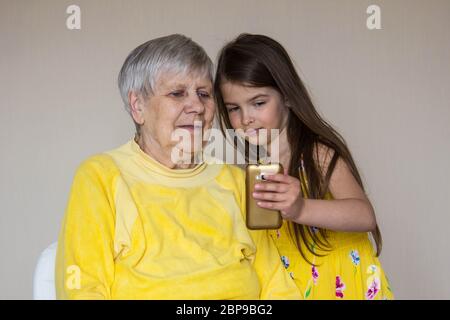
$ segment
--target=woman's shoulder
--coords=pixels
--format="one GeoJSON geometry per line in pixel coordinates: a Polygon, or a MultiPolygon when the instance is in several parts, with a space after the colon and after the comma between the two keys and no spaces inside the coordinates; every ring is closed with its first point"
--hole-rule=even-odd
{"type": "Polygon", "coordinates": [[[90,156],[81,162],[76,170],[76,175],[96,176],[100,178],[106,178],[109,176],[113,176],[117,174],[118,170],[113,160],[110,155],[101,153],[90,156]]]}
{"type": "Polygon", "coordinates": [[[245,179],[245,170],[241,167],[237,165],[231,164],[223,164],[222,170],[230,174],[234,177],[238,179],[245,179]]]}
{"type": "Polygon", "coordinates": [[[243,188],[245,184],[245,172],[241,167],[231,164],[215,164],[220,166],[222,168],[219,170],[219,174],[216,177],[216,181],[220,184],[225,184],[227,185],[232,184],[238,187],[239,188],[243,188]]]}
{"type": "Polygon", "coordinates": [[[236,174],[242,175],[245,174],[245,167],[241,165],[231,164],[224,164],[224,167],[225,165],[227,169],[236,174]]]}

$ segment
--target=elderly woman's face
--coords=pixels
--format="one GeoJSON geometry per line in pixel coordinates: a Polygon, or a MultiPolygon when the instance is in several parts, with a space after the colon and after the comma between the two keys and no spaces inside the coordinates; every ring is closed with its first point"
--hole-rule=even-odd
{"type": "MultiPolygon", "coordinates": [[[[199,129],[194,128],[194,123],[202,126],[201,140],[205,131],[211,128],[214,115],[215,107],[214,100],[212,96],[212,84],[209,77],[193,73],[184,75],[182,74],[166,74],[160,77],[156,84],[152,94],[147,100],[142,103],[142,109],[141,113],[137,115],[138,120],[133,113],[136,122],[143,124],[141,127],[141,133],[148,144],[163,149],[159,150],[167,154],[179,143],[173,139],[172,135],[175,130],[184,128],[185,132],[190,134],[192,140],[191,145],[193,146],[194,134],[198,134],[199,129]]],[[[198,151],[191,149],[192,152],[198,151]]]]}

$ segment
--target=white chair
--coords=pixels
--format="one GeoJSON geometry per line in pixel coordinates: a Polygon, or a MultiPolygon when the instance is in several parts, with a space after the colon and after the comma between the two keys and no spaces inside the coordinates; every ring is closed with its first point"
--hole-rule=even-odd
{"type": "Polygon", "coordinates": [[[40,255],[34,272],[33,283],[33,300],[56,300],[55,283],[55,265],[57,246],[57,242],[54,242],[43,251],[40,255]]]}

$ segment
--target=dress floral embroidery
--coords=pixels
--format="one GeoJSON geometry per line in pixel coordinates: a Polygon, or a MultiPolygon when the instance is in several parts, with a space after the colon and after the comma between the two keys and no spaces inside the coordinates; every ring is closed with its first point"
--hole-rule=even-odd
{"type": "MultiPolygon", "coordinates": [[[[365,299],[370,300],[394,298],[390,285],[378,259],[374,254],[374,250],[367,233],[357,233],[335,232],[327,230],[327,238],[330,242],[332,250],[324,252],[312,238],[307,243],[302,243],[303,251],[306,255],[308,262],[300,254],[288,224],[285,221],[280,229],[271,231],[272,237],[279,251],[282,262],[288,273],[302,292],[305,299],[336,299],[340,300],[349,299],[365,299]],[[312,250],[316,255],[312,254],[308,249],[312,250]]],[[[318,230],[311,228],[312,233],[318,230]]]]}
{"type": "Polygon", "coordinates": [[[368,290],[366,294],[366,299],[371,300],[373,300],[378,293],[380,289],[380,284],[378,280],[379,279],[373,279],[372,283],[371,284],[368,289],[368,290]]]}
{"type": "Polygon", "coordinates": [[[315,265],[312,265],[312,275],[313,281],[316,286],[317,282],[317,281],[319,277],[319,274],[317,269],[315,265]]]}
{"type": "Polygon", "coordinates": [[[285,268],[287,269],[288,268],[290,264],[289,259],[287,256],[281,256],[281,259],[285,268]]]}
{"type": "Polygon", "coordinates": [[[369,276],[367,279],[367,286],[368,288],[366,294],[366,299],[371,300],[373,300],[376,296],[380,290],[381,285],[380,284],[380,272],[377,266],[375,265],[370,265],[367,270],[367,274],[368,272],[369,276]]]}
{"type": "Polygon", "coordinates": [[[313,226],[311,228],[310,226],[310,230],[315,234],[318,233],[319,229],[319,228],[313,226]]]}
{"type": "Polygon", "coordinates": [[[340,298],[344,298],[344,293],[345,285],[342,281],[340,276],[336,276],[336,297],[340,298]]]}
{"type": "Polygon", "coordinates": [[[358,266],[360,262],[360,258],[359,254],[357,250],[353,250],[350,252],[350,256],[354,265],[357,266],[358,266]]]}

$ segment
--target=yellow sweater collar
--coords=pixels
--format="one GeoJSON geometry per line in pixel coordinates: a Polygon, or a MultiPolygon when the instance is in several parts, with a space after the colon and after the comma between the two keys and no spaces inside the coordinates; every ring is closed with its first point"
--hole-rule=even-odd
{"type": "Polygon", "coordinates": [[[172,169],[165,166],[151,157],[151,156],[144,152],[136,142],[133,138],[130,142],[130,148],[140,162],[142,164],[149,169],[161,175],[174,178],[186,178],[195,176],[199,174],[206,169],[206,163],[204,162],[195,166],[194,168],[184,169],[172,169]]]}

